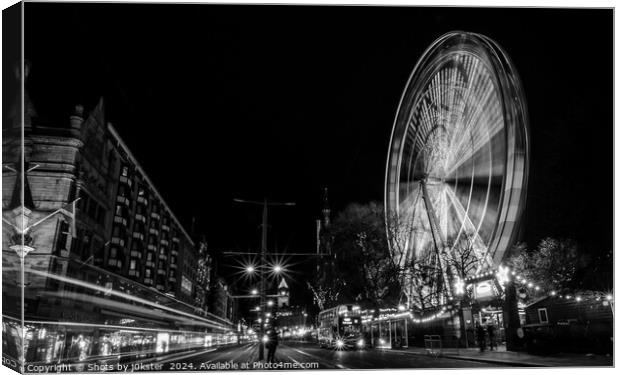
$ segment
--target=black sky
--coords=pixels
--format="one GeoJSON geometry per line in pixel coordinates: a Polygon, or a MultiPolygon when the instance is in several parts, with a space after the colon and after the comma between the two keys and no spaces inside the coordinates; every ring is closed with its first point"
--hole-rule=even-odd
{"type": "Polygon", "coordinates": [[[531,162],[524,240],[533,245],[544,236],[570,237],[589,244],[595,251],[612,248],[613,194],[613,14],[611,10],[517,9],[384,7],[77,4],[26,3],[26,57],[33,63],[28,89],[40,116],[59,124],[67,123],[71,108],[78,102],[92,109],[99,96],[105,96],[108,120],[112,122],[186,228],[194,215],[212,248],[236,250],[257,249],[260,244],[260,209],[233,204],[232,198],[291,200],[297,202],[297,208],[279,208],[272,211],[271,247],[299,251],[314,250],[314,221],[320,213],[322,187],[328,186],[334,212],[351,202],[382,201],[388,141],[397,105],[409,73],[428,45],[445,32],[457,29],[482,33],[497,41],[511,56],[523,82],[530,116],[531,162]]]}

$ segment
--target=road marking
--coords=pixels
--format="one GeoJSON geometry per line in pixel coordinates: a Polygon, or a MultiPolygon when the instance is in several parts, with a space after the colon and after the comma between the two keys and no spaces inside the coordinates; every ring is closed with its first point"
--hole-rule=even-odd
{"type": "Polygon", "coordinates": [[[302,364],[289,355],[288,357],[294,362],[297,364],[302,364]]]}
{"type": "MultiPolygon", "coordinates": [[[[297,352],[302,354],[313,358],[318,357],[314,355],[313,355],[301,350],[294,348],[291,347],[291,349],[297,352]]],[[[344,366],[340,364],[335,364],[336,367],[340,369],[349,369],[349,368],[344,366]]]]}
{"type": "Polygon", "coordinates": [[[168,358],[152,363],[157,364],[163,362],[172,361],[176,361],[194,356],[196,356],[208,353],[217,350],[217,348],[212,348],[214,349],[210,349],[198,352],[194,352],[183,356],[177,357],[173,357],[172,359],[168,358]]]}
{"type": "Polygon", "coordinates": [[[313,355],[307,353],[301,350],[294,348],[290,348],[293,350],[305,355],[313,357],[313,355]]]}

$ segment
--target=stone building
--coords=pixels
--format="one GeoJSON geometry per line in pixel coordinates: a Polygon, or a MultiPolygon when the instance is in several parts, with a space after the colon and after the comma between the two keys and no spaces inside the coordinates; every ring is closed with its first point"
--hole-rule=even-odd
{"type": "MultiPolygon", "coordinates": [[[[6,224],[17,220],[14,213],[23,209],[28,223],[38,223],[27,231],[29,244],[32,249],[25,261],[29,267],[48,272],[53,266],[53,258],[69,258],[135,281],[190,304],[195,303],[199,250],[113,126],[104,120],[104,103],[102,98],[90,112],[78,104],[65,123],[50,123],[39,117],[25,92],[25,110],[21,111],[18,105],[3,122],[3,217],[6,224]],[[22,113],[24,126],[23,173],[21,165],[21,117],[22,113]],[[19,199],[23,189],[25,198],[19,199]]],[[[3,250],[10,249],[15,226],[3,225],[3,250]]],[[[201,283],[209,285],[203,279],[209,276],[203,272],[201,283]]],[[[66,270],[54,269],[55,273],[66,274],[66,270]]]]}

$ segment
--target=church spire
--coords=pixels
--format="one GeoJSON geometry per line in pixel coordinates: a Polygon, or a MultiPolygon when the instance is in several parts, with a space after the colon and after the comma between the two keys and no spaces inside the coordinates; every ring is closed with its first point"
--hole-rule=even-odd
{"type": "Polygon", "coordinates": [[[324,188],[323,199],[323,206],[322,210],[323,216],[323,224],[325,228],[329,227],[330,223],[330,214],[331,212],[328,197],[328,188],[326,187],[324,188]]]}

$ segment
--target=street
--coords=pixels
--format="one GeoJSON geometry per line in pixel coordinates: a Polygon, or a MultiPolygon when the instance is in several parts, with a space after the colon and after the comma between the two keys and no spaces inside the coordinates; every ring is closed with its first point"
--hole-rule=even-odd
{"type": "Polygon", "coordinates": [[[338,351],[319,348],[316,344],[299,342],[286,342],[279,345],[275,356],[276,360],[273,365],[258,361],[258,344],[254,343],[216,349],[209,349],[177,356],[173,358],[160,361],[164,371],[178,370],[195,371],[222,370],[237,370],[252,369],[256,370],[275,369],[289,370],[306,369],[374,369],[397,368],[452,368],[475,367],[500,367],[495,365],[472,361],[428,356],[400,351],[378,350],[369,349],[360,351],[338,351]]]}

